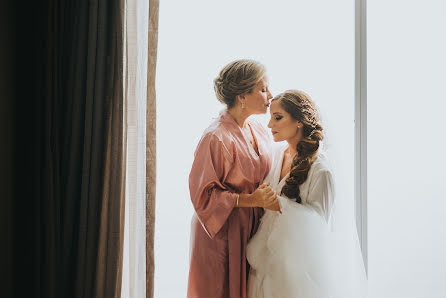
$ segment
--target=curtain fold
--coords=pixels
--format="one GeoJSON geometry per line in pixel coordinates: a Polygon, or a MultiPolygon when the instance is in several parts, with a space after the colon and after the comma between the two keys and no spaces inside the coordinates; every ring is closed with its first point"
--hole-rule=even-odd
{"type": "Polygon", "coordinates": [[[148,54],[147,97],[147,124],[146,159],[146,240],[146,282],[146,298],[152,298],[154,295],[154,274],[155,266],[154,245],[155,223],[155,210],[156,188],[156,91],[155,86],[156,70],[158,35],[159,13],[159,0],[149,0],[149,28],[148,35],[149,45],[148,54]]]}
{"type": "Polygon", "coordinates": [[[123,243],[125,174],[125,137],[123,87],[123,25],[121,0],[64,1],[45,0],[29,7],[32,12],[22,36],[31,47],[20,70],[19,81],[28,91],[20,92],[28,98],[29,104],[22,107],[26,112],[18,111],[17,116],[20,128],[29,139],[17,141],[24,162],[16,161],[26,169],[30,169],[30,173],[19,172],[15,179],[18,194],[25,197],[28,203],[26,212],[22,212],[20,202],[16,202],[15,215],[24,227],[17,225],[22,239],[15,240],[19,248],[16,257],[18,268],[15,274],[15,296],[54,298],[59,297],[120,297],[123,243]],[[26,261],[18,260],[27,254],[31,254],[33,258],[25,257],[26,261]],[[29,190],[19,190],[24,186],[29,186],[29,190]]]}

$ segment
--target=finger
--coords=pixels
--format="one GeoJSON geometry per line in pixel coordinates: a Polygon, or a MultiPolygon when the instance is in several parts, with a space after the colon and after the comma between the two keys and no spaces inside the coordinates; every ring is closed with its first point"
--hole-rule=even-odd
{"type": "Polygon", "coordinates": [[[265,198],[265,203],[272,204],[274,204],[277,199],[276,195],[273,192],[272,194],[265,198]]]}
{"type": "Polygon", "coordinates": [[[271,188],[269,187],[267,190],[274,193],[276,192],[271,188]]]}
{"type": "Polygon", "coordinates": [[[280,209],[277,205],[273,204],[271,204],[266,206],[263,208],[268,209],[274,211],[280,211],[280,209]]]}
{"type": "Polygon", "coordinates": [[[274,193],[274,191],[270,189],[265,189],[264,191],[265,195],[269,197],[270,195],[274,193]]]}
{"type": "Polygon", "coordinates": [[[269,187],[270,183],[268,182],[269,183],[264,183],[259,186],[259,188],[265,188],[269,187]]]}
{"type": "Polygon", "coordinates": [[[279,201],[277,201],[275,202],[275,206],[277,210],[277,211],[281,211],[281,206],[279,201]]]}
{"type": "Polygon", "coordinates": [[[270,195],[268,195],[264,197],[263,200],[264,204],[271,204],[273,201],[271,197],[273,196],[270,195]]]}
{"type": "Polygon", "coordinates": [[[270,204],[268,204],[268,209],[275,211],[280,211],[278,212],[282,213],[281,211],[280,204],[278,202],[274,202],[270,204]]]}
{"type": "Polygon", "coordinates": [[[268,202],[265,204],[265,208],[272,209],[274,209],[274,205],[276,205],[272,202],[268,202]]]}
{"type": "Polygon", "coordinates": [[[271,186],[267,185],[266,184],[265,189],[269,189],[272,190],[271,186]]]}

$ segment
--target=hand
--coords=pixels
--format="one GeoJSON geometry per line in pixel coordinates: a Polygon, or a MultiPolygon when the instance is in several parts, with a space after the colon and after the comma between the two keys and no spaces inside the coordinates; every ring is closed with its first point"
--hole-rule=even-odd
{"type": "Polygon", "coordinates": [[[266,208],[268,206],[274,206],[275,201],[277,201],[277,198],[275,193],[271,188],[268,182],[267,184],[263,184],[258,187],[251,195],[251,199],[253,202],[255,207],[262,207],[266,208]]]}
{"type": "Polygon", "coordinates": [[[268,209],[274,211],[280,211],[278,212],[282,213],[280,207],[281,207],[278,199],[277,196],[274,196],[274,199],[266,204],[264,207],[266,209],[268,209]]]}
{"type": "Polygon", "coordinates": [[[253,193],[249,194],[239,194],[239,202],[238,207],[261,207],[272,210],[276,211],[280,211],[280,206],[276,195],[269,185],[269,183],[267,183],[259,186],[253,193]]]}

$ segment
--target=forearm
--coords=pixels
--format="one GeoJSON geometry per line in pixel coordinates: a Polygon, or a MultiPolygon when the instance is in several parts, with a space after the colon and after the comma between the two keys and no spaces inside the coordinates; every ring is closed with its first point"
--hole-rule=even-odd
{"type": "Polygon", "coordinates": [[[239,197],[237,207],[257,207],[257,205],[255,199],[254,199],[252,194],[243,194],[243,193],[239,195],[239,197]]]}

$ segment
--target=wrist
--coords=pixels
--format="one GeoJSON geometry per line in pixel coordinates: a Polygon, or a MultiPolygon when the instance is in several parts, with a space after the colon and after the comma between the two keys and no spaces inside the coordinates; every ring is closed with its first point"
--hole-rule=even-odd
{"type": "Polygon", "coordinates": [[[239,194],[238,199],[238,207],[252,207],[252,195],[250,194],[245,194],[241,193],[243,194],[239,194]]]}

